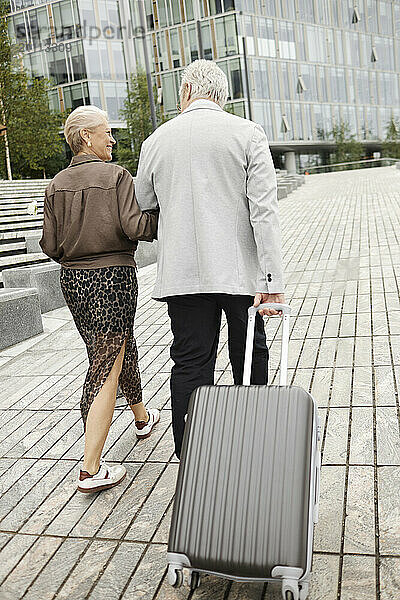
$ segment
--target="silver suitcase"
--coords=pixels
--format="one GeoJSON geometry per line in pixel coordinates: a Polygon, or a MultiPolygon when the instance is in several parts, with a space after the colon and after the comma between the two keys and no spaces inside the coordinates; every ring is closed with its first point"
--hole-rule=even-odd
{"type": "Polygon", "coordinates": [[[168,580],[177,588],[183,581],[183,567],[190,570],[190,586],[194,589],[200,584],[200,573],[204,572],[239,581],[260,582],[281,581],[284,600],[305,600],[308,594],[311,569],[314,525],[318,518],[320,467],[317,406],[311,395],[300,387],[287,385],[287,374],[290,306],[273,304],[269,306],[282,310],[283,318],[280,369],[280,385],[250,386],[250,377],[256,310],[250,307],[247,334],[243,386],[205,386],[193,391],[190,403],[177,484],[168,547],[168,580]]]}

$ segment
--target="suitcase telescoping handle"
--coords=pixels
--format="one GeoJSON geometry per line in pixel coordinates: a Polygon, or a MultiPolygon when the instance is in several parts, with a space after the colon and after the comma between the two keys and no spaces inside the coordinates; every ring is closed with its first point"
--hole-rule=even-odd
{"type": "Polygon", "coordinates": [[[246,343],[243,379],[243,385],[250,385],[253,349],[256,313],[261,309],[270,308],[282,311],[283,324],[282,325],[282,338],[280,364],[280,385],[287,385],[287,379],[288,356],[289,336],[289,322],[291,310],[290,306],[286,304],[274,303],[266,303],[256,307],[253,306],[248,309],[248,321],[246,343]]]}

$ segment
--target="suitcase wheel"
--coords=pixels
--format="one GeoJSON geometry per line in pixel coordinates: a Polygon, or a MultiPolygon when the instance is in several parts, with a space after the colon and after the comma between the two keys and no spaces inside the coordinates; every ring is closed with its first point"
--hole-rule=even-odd
{"type": "Polygon", "coordinates": [[[200,586],[201,581],[199,572],[195,571],[193,571],[191,572],[190,581],[190,589],[194,591],[195,590],[200,586]]]}
{"type": "Polygon", "coordinates": [[[171,566],[169,566],[168,571],[168,581],[173,587],[178,588],[182,586],[183,582],[183,570],[181,569],[177,569],[171,566]]]}
{"type": "Polygon", "coordinates": [[[307,583],[303,583],[301,584],[300,585],[300,589],[299,600],[306,600],[308,597],[309,588],[309,584],[307,583]]]}
{"type": "Polygon", "coordinates": [[[282,594],[283,600],[299,600],[300,598],[300,594],[298,586],[297,585],[295,589],[294,587],[290,590],[288,589],[282,590],[282,594]]]}

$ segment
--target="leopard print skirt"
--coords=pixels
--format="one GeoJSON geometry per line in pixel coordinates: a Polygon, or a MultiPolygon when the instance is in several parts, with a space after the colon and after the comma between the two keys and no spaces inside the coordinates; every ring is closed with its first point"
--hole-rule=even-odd
{"type": "Polygon", "coordinates": [[[85,428],[90,406],[104,384],[126,339],[125,355],[119,380],[119,385],[129,405],[133,405],[142,401],[142,394],[136,342],[134,336],[134,321],[137,303],[138,287],[135,268],[128,266],[114,266],[105,268],[87,269],[61,268],[60,276],[61,288],[78,330],[85,343],[89,361],[89,366],[84,385],[81,403],[81,412],[85,428]]]}

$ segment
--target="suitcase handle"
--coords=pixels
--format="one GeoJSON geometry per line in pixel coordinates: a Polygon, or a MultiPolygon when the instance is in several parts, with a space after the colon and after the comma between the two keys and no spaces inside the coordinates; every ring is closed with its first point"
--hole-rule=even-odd
{"type": "Polygon", "coordinates": [[[288,354],[289,338],[289,321],[291,312],[291,308],[288,304],[272,303],[264,303],[257,307],[251,306],[248,310],[248,320],[246,342],[243,378],[243,385],[250,385],[252,360],[256,314],[260,309],[269,308],[282,311],[283,315],[281,352],[280,363],[280,380],[279,385],[287,385],[287,379],[288,354]]]}

